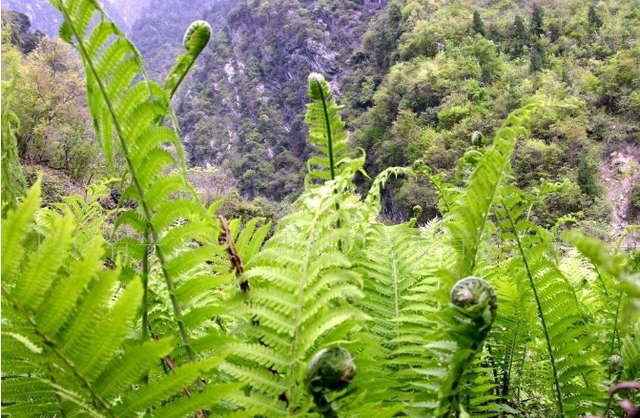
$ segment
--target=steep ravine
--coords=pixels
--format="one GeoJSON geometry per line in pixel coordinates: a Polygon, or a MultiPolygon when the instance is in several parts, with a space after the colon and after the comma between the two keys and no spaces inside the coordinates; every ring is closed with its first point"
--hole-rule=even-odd
{"type": "MultiPolygon", "coordinates": [[[[228,14],[226,24],[216,32],[183,90],[184,96],[176,108],[183,130],[183,138],[192,165],[221,167],[238,180],[240,191],[245,197],[264,196],[279,200],[299,192],[309,151],[306,141],[307,131],[303,122],[307,95],[307,78],[310,72],[322,72],[335,90],[350,64],[349,58],[359,44],[372,19],[385,7],[386,0],[347,1],[331,0],[324,3],[300,0],[285,1],[279,0],[267,2],[251,1],[242,2],[228,14]]],[[[209,11],[202,18],[213,23],[215,19],[209,11]]]]}
{"type": "MultiPolygon", "coordinates": [[[[612,206],[611,231],[612,237],[616,238],[620,236],[628,226],[636,224],[640,221],[640,216],[632,211],[630,198],[632,187],[640,181],[640,146],[632,142],[624,141],[619,144],[618,149],[601,158],[600,163],[601,177],[607,196],[612,206]]],[[[628,234],[623,242],[622,246],[637,247],[640,243],[640,234],[628,234]]]]}

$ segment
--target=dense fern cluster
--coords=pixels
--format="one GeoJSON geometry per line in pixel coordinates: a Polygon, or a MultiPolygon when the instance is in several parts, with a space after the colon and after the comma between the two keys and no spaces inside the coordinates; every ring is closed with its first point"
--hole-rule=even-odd
{"type": "MultiPolygon", "coordinates": [[[[413,168],[390,168],[379,175],[363,198],[356,190],[354,176],[363,172],[364,157],[354,157],[328,84],[319,73],[309,76],[309,104],[306,119],[317,155],[309,161],[309,181],[292,212],[274,228],[257,218],[245,223],[215,215],[220,201],[206,208],[186,179],[184,157],[169,101],[209,39],[207,24],[196,21],[185,35],[185,51],[162,86],[147,79],[139,53],[93,0],[52,1],[65,17],[60,36],[77,49],[86,68],[88,96],[96,134],[110,159],[124,159],[127,171],[118,179],[125,189],[118,209],[106,210],[97,202],[107,186],[93,187],[87,198],[71,197],[52,208],[40,209],[39,181],[15,203],[16,187],[7,192],[2,221],[2,409],[7,416],[182,417],[191,416],[464,417],[503,417],[538,411],[547,417],[621,416],[617,395],[606,395],[610,386],[640,378],[640,326],[637,319],[639,254],[625,253],[575,232],[564,237],[576,250],[558,245],[557,233],[531,224],[528,215],[538,200],[512,186],[510,167],[515,146],[540,103],[512,112],[489,146],[477,142],[462,161],[466,175],[459,186],[441,183],[439,176],[419,161],[413,168]],[[444,217],[420,228],[415,219],[395,226],[379,221],[381,190],[392,176],[425,176],[441,194],[444,217]]],[[[3,108],[3,145],[12,143],[3,108]]]]}

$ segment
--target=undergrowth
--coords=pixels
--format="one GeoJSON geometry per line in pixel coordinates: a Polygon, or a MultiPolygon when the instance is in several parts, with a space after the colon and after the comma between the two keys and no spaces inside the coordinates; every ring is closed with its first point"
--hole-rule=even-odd
{"type": "MultiPolygon", "coordinates": [[[[210,27],[197,21],[185,33],[185,49],[163,86],[148,79],[138,50],[93,0],[52,0],[64,20],[59,36],[76,48],[86,71],[88,101],[96,135],[110,161],[122,157],[127,168],[116,180],[125,190],[116,209],[103,209],[98,200],[109,190],[106,184],[91,187],[86,198],[73,195],[54,207],[41,208],[41,181],[25,192],[11,152],[10,114],[3,102],[2,335],[2,414],[9,416],[177,417],[196,416],[262,416],[393,417],[622,416],[619,400],[627,396],[626,410],[635,401],[631,392],[606,393],[612,386],[640,378],[639,257],[573,231],[563,237],[530,222],[529,215],[539,199],[516,188],[510,174],[513,154],[537,108],[559,104],[531,104],[512,112],[490,144],[475,143],[460,163],[464,177],[458,185],[446,184],[424,163],[384,170],[363,197],[356,191],[354,176],[364,173],[364,154],[349,149],[349,139],[328,83],[318,74],[309,75],[309,102],[306,118],[316,155],[309,160],[306,188],[290,213],[273,228],[261,218],[228,221],[216,213],[221,201],[205,207],[186,177],[186,164],[170,100],[210,37],[210,27]],[[379,221],[382,188],[394,176],[422,176],[438,190],[443,218],[419,227],[416,218],[395,226],[379,221]],[[5,164],[11,174],[5,186],[5,164]]],[[[11,91],[3,85],[3,99],[11,91]]]]}

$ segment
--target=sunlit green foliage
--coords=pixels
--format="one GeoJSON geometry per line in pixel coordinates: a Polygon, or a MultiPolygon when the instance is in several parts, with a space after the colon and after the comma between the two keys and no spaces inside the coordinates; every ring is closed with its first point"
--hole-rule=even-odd
{"type": "MultiPolygon", "coordinates": [[[[314,154],[309,165],[310,180],[286,217],[273,229],[260,218],[227,220],[216,212],[224,202],[203,203],[190,181],[170,100],[209,39],[209,26],[199,21],[187,31],[186,49],[163,86],[148,79],[139,52],[93,0],[52,1],[64,18],[60,36],[77,50],[85,69],[89,105],[96,135],[113,166],[119,158],[127,169],[119,180],[125,190],[116,208],[107,210],[97,202],[107,186],[91,188],[86,199],[78,195],[41,210],[41,179],[2,212],[2,328],[3,413],[11,416],[176,417],[355,417],[387,418],[404,416],[440,418],[499,417],[538,414],[545,417],[620,416],[617,395],[607,398],[609,386],[638,376],[638,305],[640,298],[638,252],[626,252],[575,232],[564,237],[577,251],[558,247],[558,228],[547,229],[534,223],[535,207],[563,186],[545,181],[524,193],[513,176],[514,155],[530,134],[549,129],[547,120],[576,117],[579,107],[535,100],[510,112],[491,137],[474,130],[455,165],[455,184],[446,182],[423,162],[402,156],[397,167],[385,167],[361,196],[355,180],[364,174],[365,158],[354,158],[329,83],[319,74],[310,75],[307,120],[314,154]],[[380,218],[383,187],[398,176],[429,180],[441,218],[423,226],[417,219],[391,226],[380,218]],[[327,353],[339,353],[346,366],[334,386],[319,388],[317,359],[327,353]]],[[[436,59],[442,69],[452,64],[469,72],[441,79],[424,62],[409,76],[394,66],[393,77],[416,84],[441,81],[441,88],[455,98],[461,85],[468,93],[440,110],[441,131],[429,131],[412,139],[428,143],[464,119],[484,120],[477,107],[489,102],[480,84],[503,79],[504,60],[483,36],[478,35],[436,59]]],[[[409,112],[400,131],[412,132],[416,127],[409,112]]],[[[569,138],[574,129],[560,126],[569,138]]],[[[578,188],[590,185],[583,175],[578,188]]]]}

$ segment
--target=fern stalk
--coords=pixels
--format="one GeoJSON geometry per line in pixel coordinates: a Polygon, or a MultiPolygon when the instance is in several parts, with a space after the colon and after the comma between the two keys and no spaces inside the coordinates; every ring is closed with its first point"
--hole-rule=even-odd
{"type": "Polygon", "coordinates": [[[149,237],[148,225],[144,234],[144,240],[145,252],[144,256],[142,260],[142,278],[143,288],[142,311],[142,342],[146,342],[148,339],[148,328],[149,324],[148,319],[148,290],[149,268],[149,247],[148,243],[149,237]]]}
{"type": "MultiPolygon", "coordinates": [[[[244,265],[235,245],[228,223],[225,217],[220,214],[218,217],[223,234],[220,235],[218,243],[226,245],[228,256],[233,268],[235,269],[235,274],[236,278],[240,278],[244,273],[244,265]]],[[[249,281],[245,278],[239,283],[240,290],[244,293],[248,292],[250,289],[249,281]]]]}
{"type": "MultiPolygon", "coordinates": [[[[47,370],[48,370],[51,382],[54,387],[59,386],[58,382],[53,373],[53,370],[50,363],[47,366],[47,370]]],[[[62,407],[63,400],[59,393],[56,392],[55,395],[56,399],[61,407],[60,408],[60,414],[62,418],[66,418],[67,417],[66,413],[62,407]]]]}
{"type": "Polygon", "coordinates": [[[511,378],[513,363],[514,363],[515,351],[519,329],[521,324],[520,320],[518,320],[514,333],[513,339],[511,345],[509,356],[507,371],[505,373],[503,384],[502,392],[502,396],[505,401],[508,394],[511,378]]]}
{"type": "MultiPolygon", "coordinates": [[[[312,222],[309,237],[306,242],[305,256],[303,262],[304,266],[302,271],[300,289],[298,297],[296,315],[294,325],[294,331],[293,340],[289,362],[294,365],[296,358],[296,349],[297,349],[300,332],[300,327],[302,320],[303,308],[305,301],[305,288],[308,275],[307,272],[311,261],[309,256],[312,254],[311,248],[314,243],[317,220],[320,213],[316,212],[312,222]]],[[[291,367],[287,376],[291,385],[295,382],[294,375],[295,367],[291,367]]],[[[287,399],[293,399],[292,394],[288,393],[287,399]]],[[[289,391],[293,388],[290,386],[288,390],[289,391]]]]}
{"type": "Polygon", "coordinates": [[[332,132],[329,114],[327,104],[326,98],[324,94],[323,87],[319,79],[316,78],[312,81],[316,83],[320,96],[323,109],[326,126],[327,137],[328,155],[329,159],[330,179],[333,180],[335,179],[335,173],[333,149],[333,143],[332,132]]]}
{"type": "Polygon", "coordinates": [[[166,260],[161,248],[157,243],[160,239],[152,224],[152,217],[151,212],[145,200],[143,190],[136,176],[135,168],[130,158],[129,150],[123,134],[121,126],[110,98],[95,66],[81,36],[78,33],[66,7],[62,0],[59,4],[60,9],[69,25],[78,43],[79,48],[92,73],[101,92],[114,124],[119,139],[122,147],[124,156],[135,187],[140,199],[140,203],[144,212],[148,229],[153,241],[156,252],[164,277],[181,338],[190,361],[194,361],[195,357],[194,352],[190,344],[182,316],[182,312],[175,296],[175,286],[171,277],[166,269],[166,260]]]}
{"type": "Polygon", "coordinates": [[[392,244],[387,230],[385,229],[384,235],[389,249],[391,249],[392,271],[394,291],[394,319],[396,319],[394,326],[397,332],[400,325],[398,319],[400,318],[399,299],[400,295],[399,288],[399,275],[398,268],[397,264],[396,251],[392,244]]]}
{"type": "Polygon", "coordinates": [[[528,276],[537,307],[542,326],[550,361],[552,368],[558,408],[561,417],[565,416],[557,368],[555,358],[552,350],[550,338],[544,314],[542,308],[533,276],[529,265],[528,260],[523,248],[519,233],[517,231],[515,223],[506,204],[503,203],[506,215],[513,229],[516,242],[528,276]]]}
{"type": "Polygon", "coordinates": [[[439,180],[435,176],[431,174],[431,169],[421,160],[419,160],[414,163],[414,168],[426,177],[429,181],[437,190],[440,197],[445,205],[447,212],[451,212],[452,208],[451,204],[448,199],[444,189],[439,180]]]}
{"type": "Polygon", "coordinates": [[[621,305],[623,295],[622,291],[619,296],[616,310],[615,314],[614,325],[612,335],[611,348],[610,352],[610,356],[614,355],[615,351],[615,343],[616,335],[619,331],[618,330],[618,326],[619,316],[621,305]]]}

